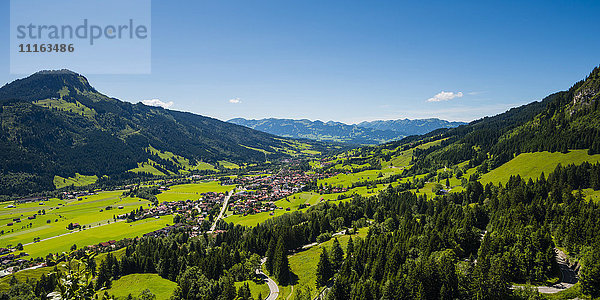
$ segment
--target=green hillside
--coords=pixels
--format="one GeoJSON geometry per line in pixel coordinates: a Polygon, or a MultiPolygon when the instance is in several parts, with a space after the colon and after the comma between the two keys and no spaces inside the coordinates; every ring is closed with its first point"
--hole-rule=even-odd
{"type": "Polygon", "coordinates": [[[588,155],[588,150],[572,150],[567,153],[562,153],[558,152],[552,153],[546,151],[542,152],[528,153],[523,153],[508,162],[493,170],[481,176],[480,182],[485,185],[490,182],[495,183],[506,183],[511,176],[519,175],[522,179],[527,179],[531,178],[538,179],[542,172],[547,175],[554,171],[558,164],[566,165],[571,164],[580,164],[584,162],[596,163],[600,161],[600,154],[592,155],[588,155]]]}

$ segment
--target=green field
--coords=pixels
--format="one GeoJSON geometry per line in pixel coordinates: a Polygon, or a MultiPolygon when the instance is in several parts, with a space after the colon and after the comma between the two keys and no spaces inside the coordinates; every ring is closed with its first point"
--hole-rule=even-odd
{"type": "Polygon", "coordinates": [[[168,224],[173,224],[173,220],[172,216],[164,216],[159,219],[146,219],[130,223],[127,223],[123,221],[78,231],[63,236],[42,241],[24,246],[24,252],[28,253],[32,257],[44,257],[49,253],[58,253],[68,251],[70,247],[74,244],[80,247],[97,244],[101,242],[105,242],[111,240],[120,240],[126,238],[133,238],[164,227],[168,224]]]}
{"type": "MultiPolygon", "coordinates": [[[[145,149],[162,159],[171,161],[180,168],[179,173],[185,174],[195,170],[216,170],[213,165],[204,162],[198,161],[193,164],[190,160],[186,158],[167,151],[161,151],[151,146],[150,146],[145,149]]],[[[159,176],[170,175],[174,174],[173,172],[167,171],[168,175],[154,167],[161,165],[150,159],[148,161],[139,163],[137,167],[133,169],[129,170],[129,172],[139,173],[144,172],[159,176]]]]}
{"type": "Polygon", "coordinates": [[[84,186],[89,185],[95,183],[99,178],[95,175],[89,176],[83,175],[76,173],[75,177],[64,178],[60,176],[54,176],[53,182],[56,189],[58,189],[69,186],[84,186]]]}
{"type": "MultiPolygon", "coordinates": [[[[156,274],[131,274],[122,277],[112,282],[111,288],[107,290],[108,294],[113,296],[117,299],[127,299],[128,295],[130,294],[136,298],[142,290],[148,289],[155,295],[157,300],[169,299],[173,292],[177,286],[177,283],[165,279],[156,274]]],[[[105,293],[103,291],[97,293],[101,295],[105,293]]]]}
{"type": "Polygon", "coordinates": [[[96,110],[91,109],[77,101],[75,103],[62,100],[62,94],[60,99],[47,99],[35,101],[34,100],[33,104],[43,107],[55,109],[63,111],[67,111],[72,113],[76,113],[88,117],[92,117],[96,115],[96,110]]]}
{"type": "MultiPolygon", "coordinates": [[[[413,155],[414,149],[426,149],[433,146],[439,145],[444,139],[434,141],[430,142],[399,152],[392,156],[391,160],[382,162],[381,166],[386,167],[390,166],[399,167],[409,166],[411,162],[413,155]]],[[[392,150],[384,150],[383,153],[386,154],[392,150]]]]}
{"type": "Polygon", "coordinates": [[[147,208],[151,202],[141,199],[121,196],[122,191],[110,191],[70,200],[51,199],[41,203],[33,203],[17,204],[15,208],[5,208],[12,203],[4,202],[0,208],[0,230],[4,230],[4,234],[0,235],[0,246],[15,245],[19,243],[30,243],[37,237],[43,239],[70,232],[66,227],[70,223],[78,223],[82,226],[97,226],[113,220],[113,216],[127,212],[142,207],[147,208]],[[37,214],[39,210],[46,210],[46,215],[38,215],[34,220],[28,220],[27,217],[37,214]],[[21,218],[21,223],[13,222],[13,218],[21,218]],[[106,210],[106,206],[112,206],[113,210],[106,210]],[[124,209],[116,209],[121,205],[124,209]],[[7,223],[15,223],[8,227],[7,223]]]}
{"type": "Polygon", "coordinates": [[[586,161],[593,163],[600,161],[600,154],[592,155],[588,155],[586,150],[571,150],[565,154],[558,152],[553,153],[547,152],[523,153],[497,168],[481,176],[480,182],[484,185],[491,182],[496,183],[501,182],[506,184],[511,175],[519,175],[526,180],[530,178],[538,179],[543,171],[546,176],[553,171],[559,163],[565,166],[569,164],[580,164],[586,161]]]}
{"type": "Polygon", "coordinates": [[[227,192],[234,189],[236,187],[233,185],[229,185],[223,186],[217,181],[207,181],[209,182],[196,183],[171,186],[169,190],[157,195],[158,200],[161,202],[169,201],[192,200],[197,200],[201,197],[200,194],[208,192],[216,192],[218,193],[227,192]]]}

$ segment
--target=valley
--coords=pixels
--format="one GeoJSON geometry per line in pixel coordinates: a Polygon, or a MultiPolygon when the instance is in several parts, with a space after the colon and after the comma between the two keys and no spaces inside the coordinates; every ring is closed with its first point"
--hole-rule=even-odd
{"type": "MultiPolygon", "coordinates": [[[[24,80],[33,85],[57,86],[56,94],[37,96],[56,100],[40,101],[23,94],[19,100],[3,100],[4,146],[36,156],[28,161],[3,154],[5,166],[3,201],[0,205],[1,293],[16,293],[14,285],[42,297],[61,290],[61,276],[76,276],[82,280],[78,288],[100,299],[123,299],[153,295],[158,299],[226,298],[313,299],[320,295],[331,299],[474,298],[490,295],[520,299],[595,296],[597,249],[600,184],[600,155],[596,148],[598,128],[580,122],[599,113],[588,106],[571,114],[570,96],[597,79],[598,67],[586,81],[575,84],[571,89],[486,119],[380,144],[362,146],[280,137],[192,114],[123,103],[98,93],[79,75],[50,73],[46,83],[40,73],[24,80]],[[43,127],[28,123],[12,110],[19,108],[69,123],[68,127],[43,127]],[[41,132],[34,138],[47,148],[15,138],[23,131],[41,132]],[[52,153],[49,138],[55,135],[72,137],[56,140],[68,148],[52,153]],[[91,149],[114,149],[93,158],[81,151],[91,149]],[[81,122],[105,128],[93,135],[81,122]],[[150,118],[163,125],[151,126],[142,119],[150,118]],[[125,124],[106,122],[107,114],[125,124]],[[559,125],[562,135],[554,135],[552,128],[559,125]],[[49,185],[31,185],[37,178],[49,185]],[[103,135],[110,130],[117,139],[103,135]],[[115,150],[127,155],[113,157],[115,150]],[[567,259],[575,265],[564,268],[567,259]],[[217,143],[220,136],[230,137],[217,143]]],[[[0,88],[0,94],[16,90],[21,81],[0,88]]]]}

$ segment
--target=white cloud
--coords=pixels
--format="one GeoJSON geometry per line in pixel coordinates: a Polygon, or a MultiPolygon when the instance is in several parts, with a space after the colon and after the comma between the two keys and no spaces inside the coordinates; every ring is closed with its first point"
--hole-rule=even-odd
{"type": "Polygon", "coordinates": [[[229,100],[229,103],[238,104],[242,102],[241,99],[236,97],[237,98],[233,98],[229,100]]]}
{"type": "Polygon", "coordinates": [[[446,101],[456,98],[464,97],[462,92],[453,93],[455,92],[448,92],[442,91],[434,96],[434,97],[428,99],[427,101],[430,102],[435,102],[446,101]]]}
{"type": "Polygon", "coordinates": [[[165,102],[164,102],[159,99],[152,99],[150,100],[142,100],[141,102],[146,105],[150,106],[154,106],[161,107],[165,108],[165,109],[170,107],[174,104],[173,101],[165,102]]]}

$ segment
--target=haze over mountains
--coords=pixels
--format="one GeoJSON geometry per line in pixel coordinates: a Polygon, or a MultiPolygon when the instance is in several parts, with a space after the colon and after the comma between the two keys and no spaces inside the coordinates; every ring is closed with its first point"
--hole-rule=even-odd
{"type": "Polygon", "coordinates": [[[305,119],[296,120],[294,119],[283,119],[271,118],[255,120],[254,119],[235,118],[227,121],[229,122],[265,132],[285,137],[298,138],[304,138],[322,141],[332,141],[349,143],[354,144],[379,144],[400,139],[407,136],[424,134],[436,129],[443,128],[451,128],[466,124],[463,122],[451,122],[434,118],[428,119],[420,119],[412,120],[406,119],[364,122],[357,124],[347,124],[333,121],[323,122],[318,120],[312,121],[305,119]]]}

